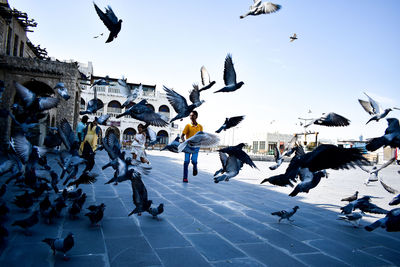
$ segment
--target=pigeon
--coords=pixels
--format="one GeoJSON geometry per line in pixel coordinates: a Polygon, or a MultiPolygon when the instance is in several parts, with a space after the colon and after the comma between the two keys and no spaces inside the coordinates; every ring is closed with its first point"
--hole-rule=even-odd
{"type": "Polygon", "coordinates": [[[153,219],[155,219],[159,220],[158,217],[159,214],[163,213],[164,209],[164,204],[162,203],[156,208],[152,208],[151,206],[148,210],[148,214],[149,212],[153,217],[153,219]]]}
{"type": "Polygon", "coordinates": [[[255,16],[263,14],[268,14],[276,12],[280,10],[282,5],[274,4],[271,2],[262,2],[262,0],[254,0],[254,4],[249,7],[249,11],[245,14],[240,16],[240,19],[242,19],[248,16],[249,15],[255,16]]]}
{"type": "Polygon", "coordinates": [[[379,179],[380,182],[384,189],[388,192],[392,194],[396,194],[400,192],[399,191],[391,187],[385,183],[384,183],[382,179],[379,179]]]}
{"type": "Polygon", "coordinates": [[[78,199],[82,194],[82,189],[80,188],[75,191],[68,192],[66,189],[63,190],[67,191],[67,199],[72,200],[78,199]]]}
{"type": "Polygon", "coordinates": [[[19,128],[25,136],[30,136],[32,135],[31,132],[35,127],[39,126],[39,123],[29,123],[23,122],[21,123],[18,121],[17,120],[13,114],[9,112],[8,114],[15,124],[15,126],[19,128]]]}
{"type": "Polygon", "coordinates": [[[248,155],[247,153],[242,150],[245,145],[244,143],[241,143],[235,146],[230,146],[217,150],[220,152],[226,153],[230,156],[234,156],[242,162],[249,165],[253,168],[259,169],[257,167],[248,155]]]}
{"type": "Polygon", "coordinates": [[[68,100],[70,99],[70,94],[69,96],[68,91],[64,84],[65,83],[59,82],[59,84],[58,82],[54,88],[54,91],[56,88],[58,93],[63,99],[68,100]]]}
{"type": "Polygon", "coordinates": [[[19,220],[14,221],[11,225],[14,226],[18,226],[24,229],[25,229],[25,235],[31,235],[29,231],[28,233],[28,228],[30,228],[37,224],[39,222],[39,218],[38,217],[39,211],[37,210],[36,209],[33,213],[33,214],[26,218],[25,219],[19,220]]]}
{"type": "MultiPolygon", "coordinates": [[[[91,88],[95,86],[106,86],[110,84],[110,79],[108,75],[106,75],[105,78],[101,78],[96,80],[92,83],[91,88]]],[[[94,89],[95,93],[95,98],[96,100],[96,96],[97,92],[96,89],[94,89]]]]}
{"type": "Polygon", "coordinates": [[[344,201],[351,202],[358,199],[358,193],[360,192],[356,191],[352,196],[341,199],[341,201],[344,201]]]}
{"type": "Polygon", "coordinates": [[[350,120],[340,115],[333,112],[327,114],[323,113],[323,116],[319,118],[313,119],[309,123],[304,126],[306,128],[313,124],[331,127],[336,127],[347,126],[350,124],[350,120]]]}
{"type": "Polygon", "coordinates": [[[107,125],[107,121],[110,117],[112,115],[108,114],[104,114],[100,116],[101,117],[96,118],[97,123],[100,125],[106,126],[107,125]]]}
{"type": "Polygon", "coordinates": [[[24,191],[26,192],[22,195],[16,195],[12,203],[19,207],[20,208],[27,210],[28,209],[33,205],[33,199],[32,195],[27,192],[29,191],[24,191]]]}
{"type": "Polygon", "coordinates": [[[364,197],[358,199],[351,202],[347,205],[343,207],[339,208],[343,211],[340,213],[348,214],[352,213],[352,211],[358,208],[359,209],[364,212],[372,213],[377,214],[386,214],[389,212],[388,211],[381,208],[370,202],[371,196],[362,196],[364,197]]]}
{"type": "MultiPolygon", "coordinates": [[[[169,102],[172,106],[177,114],[175,117],[170,120],[170,124],[171,123],[176,120],[181,120],[186,117],[189,116],[192,111],[203,103],[204,103],[204,99],[200,101],[198,94],[195,98],[192,90],[191,96],[193,94],[191,98],[192,104],[188,106],[186,99],[175,91],[166,87],[167,86],[163,86],[164,91],[166,92],[167,98],[169,102]]],[[[197,94],[199,90],[195,88],[194,90],[197,90],[197,94]]]]}
{"type": "Polygon", "coordinates": [[[106,43],[112,42],[117,36],[121,29],[122,21],[120,18],[118,21],[118,19],[110,6],[107,6],[109,7],[104,9],[106,9],[106,13],[102,12],[95,3],[93,3],[96,11],[98,15],[110,32],[109,35],[108,40],[107,38],[106,43]]]}
{"type": "Polygon", "coordinates": [[[372,116],[367,122],[366,124],[374,120],[378,122],[381,119],[386,117],[389,113],[391,111],[394,109],[400,109],[395,107],[393,108],[389,108],[382,110],[378,102],[377,102],[373,99],[370,97],[364,92],[364,94],[368,97],[368,101],[363,100],[359,99],[358,100],[361,105],[368,114],[372,116]]]}
{"type": "Polygon", "coordinates": [[[216,82],[210,80],[210,76],[208,72],[204,66],[202,66],[200,70],[201,74],[201,82],[203,87],[200,90],[199,88],[199,92],[206,90],[212,87],[216,82]]]}
{"type": "Polygon", "coordinates": [[[67,206],[64,199],[62,198],[58,198],[55,200],[55,204],[53,205],[57,214],[57,217],[59,217],[63,208],[66,208],[67,206]]]}
{"type": "Polygon", "coordinates": [[[217,135],[201,131],[199,131],[194,135],[186,140],[178,146],[178,152],[180,152],[184,151],[186,147],[193,148],[207,148],[215,146],[219,143],[220,139],[217,135]]]}
{"type": "Polygon", "coordinates": [[[14,85],[17,93],[22,100],[22,103],[26,111],[30,111],[34,113],[35,113],[51,109],[56,107],[60,101],[58,98],[48,97],[37,97],[36,94],[31,91],[27,88],[18,83],[19,82],[14,81],[14,85]]]}
{"type": "Polygon", "coordinates": [[[303,192],[308,193],[310,189],[315,188],[319,183],[322,177],[326,177],[328,176],[325,170],[315,172],[311,172],[308,168],[304,168],[299,171],[300,180],[303,181],[297,185],[293,191],[288,195],[292,197],[293,197],[297,195],[298,193],[303,192]]]}
{"type": "Polygon", "coordinates": [[[166,150],[176,153],[178,153],[178,147],[180,144],[179,139],[180,141],[180,137],[178,135],[171,143],[165,146],[161,149],[161,151],[166,150]]]}
{"type": "Polygon", "coordinates": [[[138,96],[143,94],[143,87],[141,83],[138,87],[134,88],[136,89],[130,90],[124,79],[119,79],[118,82],[121,94],[125,96],[127,98],[125,102],[121,105],[121,108],[126,108],[131,104],[135,102],[133,102],[138,96]]]}
{"type": "Polygon", "coordinates": [[[81,209],[80,205],[75,201],[74,201],[71,206],[68,210],[68,212],[70,216],[71,219],[75,219],[79,213],[80,213],[81,209]]]}
{"type": "Polygon", "coordinates": [[[98,35],[93,37],[93,38],[97,38],[104,35],[104,33],[102,33],[98,35]]]}
{"type": "Polygon", "coordinates": [[[366,172],[370,174],[370,176],[366,179],[365,183],[367,186],[370,182],[374,182],[379,180],[379,176],[378,175],[381,170],[387,167],[393,163],[396,159],[396,157],[393,157],[383,164],[378,168],[376,165],[371,168],[373,169],[369,170],[367,169],[361,165],[360,168],[361,169],[366,172]]]}
{"type": "Polygon", "coordinates": [[[58,217],[58,211],[57,211],[55,206],[50,206],[45,210],[41,211],[41,214],[42,216],[45,220],[47,224],[51,224],[52,223],[52,219],[58,217]]]}
{"type": "Polygon", "coordinates": [[[226,131],[228,129],[236,126],[243,120],[245,116],[238,116],[234,117],[226,118],[224,123],[217,131],[216,129],[216,133],[220,133],[222,130],[226,131]]]}
{"type": "Polygon", "coordinates": [[[364,227],[368,231],[372,231],[379,227],[386,228],[387,233],[388,232],[396,232],[400,231],[400,208],[395,208],[397,209],[393,209],[389,212],[388,212],[384,218],[378,220],[370,225],[364,227]]]}
{"type": "Polygon", "coordinates": [[[84,111],[80,111],[79,114],[82,115],[88,114],[92,114],[96,113],[96,112],[104,107],[104,105],[102,101],[98,99],[92,99],[88,102],[87,109],[84,111]]]}
{"type": "MultiPolygon", "coordinates": [[[[104,213],[104,212],[106,205],[103,203],[102,202],[99,206],[95,206],[95,208],[89,212],[84,215],[87,216],[88,216],[92,224],[98,224],[98,222],[102,220],[104,213]]],[[[92,205],[91,207],[93,207],[92,205]]]]}
{"type": "Polygon", "coordinates": [[[279,221],[278,222],[280,223],[282,219],[286,219],[291,222],[295,221],[294,220],[290,220],[290,216],[291,218],[296,212],[299,207],[297,206],[296,205],[293,209],[289,210],[283,210],[275,212],[272,212],[271,215],[275,215],[280,217],[279,221]]]}
{"type": "Polygon", "coordinates": [[[67,252],[72,249],[72,248],[74,245],[74,236],[72,233],[68,233],[68,235],[64,238],[46,238],[41,241],[49,245],[53,252],[53,255],[55,255],[56,251],[64,252],[63,253],[63,258],[64,260],[68,260],[68,256],[67,258],[66,253],[67,252]]]}
{"type": "Polygon", "coordinates": [[[384,135],[380,137],[370,139],[367,144],[365,148],[369,151],[374,151],[383,146],[389,146],[393,148],[400,147],[400,127],[398,119],[392,118],[387,118],[388,126],[385,131],[384,135]]]}
{"type": "Polygon", "coordinates": [[[40,158],[45,155],[46,151],[47,151],[44,147],[34,146],[30,143],[24,135],[18,134],[10,139],[12,139],[12,146],[16,154],[23,164],[26,164],[27,169],[35,167],[36,164],[42,165],[48,170],[50,170],[50,167],[45,163],[47,162],[40,161],[40,158]]]}
{"type": "Polygon", "coordinates": [[[146,138],[148,141],[148,146],[152,146],[156,144],[159,140],[157,137],[157,136],[156,132],[149,127],[149,124],[147,124],[143,127],[145,130],[146,134],[146,138]]]}
{"type": "Polygon", "coordinates": [[[73,181],[68,184],[68,188],[70,186],[76,186],[77,189],[81,184],[92,184],[97,181],[97,178],[98,174],[86,172],[83,172],[79,178],[73,181]]]}
{"type": "Polygon", "coordinates": [[[144,99],[138,103],[134,105],[128,109],[124,112],[116,116],[116,118],[120,118],[124,116],[129,115],[133,118],[144,122],[154,126],[163,127],[167,125],[168,124],[167,119],[165,116],[158,113],[155,113],[153,110],[146,106],[147,101],[144,99]]]}
{"type": "Polygon", "coordinates": [[[293,36],[290,36],[290,42],[294,42],[293,41],[298,39],[297,36],[296,32],[295,34],[294,32],[293,36]]]}
{"type": "Polygon", "coordinates": [[[136,178],[131,179],[132,194],[133,202],[135,206],[135,209],[130,212],[128,216],[130,216],[133,214],[138,214],[138,216],[141,216],[141,213],[147,211],[151,207],[152,201],[147,199],[149,198],[148,197],[147,190],[140,177],[136,177],[136,178]]]}
{"type": "Polygon", "coordinates": [[[400,204],[400,194],[397,195],[397,196],[392,199],[389,203],[390,206],[391,204],[391,206],[400,204]]]}
{"type": "Polygon", "coordinates": [[[49,131],[46,136],[43,143],[46,148],[53,148],[57,147],[61,145],[62,141],[62,140],[57,128],[57,131],[49,131]]]}
{"type": "Polygon", "coordinates": [[[343,220],[348,222],[354,225],[354,227],[359,227],[360,225],[360,221],[362,218],[363,217],[361,213],[359,213],[355,212],[355,213],[346,214],[344,215],[340,215],[338,216],[338,220],[343,220]]]}
{"type": "Polygon", "coordinates": [[[217,183],[221,181],[228,181],[232,178],[238,175],[239,172],[243,166],[243,162],[235,157],[236,156],[227,156],[227,154],[220,152],[219,151],[219,156],[221,161],[222,167],[221,169],[217,171],[214,175],[214,182],[217,183]],[[220,177],[216,175],[221,174],[220,177]]]}
{"type": "Polygon", "coordinates": [[[273,165],[269,167],[270,170],[274,170],[278,168],[283,162],[284,161],[283,156],[282,156],[280,151],[277,146],[274,146],[274,159],[276,164],[273,165]]]}
{"type": "Polygon", "coordinates": [[[225,87],[219,90],[214,92],[214,93],[221,92],[232,92],[237,90],[243,86],[244,82],[240,81],[242,82],[237,83],[236,78],[236,74],[232,60],[232,56],[229,53],[226,57],[225,61],[224,70],[224,79],[225,87]]]}

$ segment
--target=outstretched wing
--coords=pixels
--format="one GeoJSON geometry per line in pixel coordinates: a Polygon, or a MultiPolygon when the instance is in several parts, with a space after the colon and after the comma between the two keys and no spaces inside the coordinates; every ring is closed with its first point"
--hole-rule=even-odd
{"type": "Polygon", "coordinates": [[[364,92],[365,95],[367,96],[373,110],[374,114],[380,114],[381,112],[381,110],[378,102],[377,102],[373,99],[370,97],[364,92]]]}
{"type": "Polygon", "coordinates": [[[61,137],[62,141],[68,150],[70,150],[72,145],[75,141],[75,135],[68,121],[64,118],[59,122],[58,130],[59,128],[59,133],[61,137]]]}
{"type": "Polygon", "coordinates": [[[321,125],[330,127],[341,126],[348,126],[350,121],[346,118],[340,115],[333,112],[331,112],[322,117],[321,118],[314,121],[314,124],[319,125],[321,125]]]}
{"type": "Polygon", "coordinates": [[[193,104],[197,102],[200,102],[200,95],[199,88],[197,84],[193,84],[193,88],[190,92],[189,97],[190,100],[193,104]]]}
{"type": "Polygon", "coordinates": [[[205,86],[209,84],[210,82],[210,77],[208,72],[204,66],[202,66],[201,69],[201,77],[202,85],[205,86]]]}
{"type": "Polygon", "coordinates": [[[243,120],[245,116],[234,116],[236,117],[232,117],[228,119],[227,128],[225,129],[228,129],[232,127],[236,126],[243,120]]]}
{"type": "Polygon", "coordinates": [[[94,3],[93,2],[96,11],[98,15],[108,29],[108,30],[112,31],[114,26],[118,21],[118,20],[115,15],[110,6],[108,6],[108,10],[106,7],[106,13],[105,13],[94,3]]]}
{"type": "Polygon", "coordinates": [[[184,97],[173,90],[166,87],[166,86],[162,86],[165,91],[167,95],[167,98],[170,103],[173,107],[176,112],[179,113],[188,108],[188,105],[186,100],[184,97]]]}
{"type": "Polygon", "coordinates": [[[365,101],[365,100],[358,99],[358,100],[360,104],[363,108],[368,114],[373,115],[375,114],[373,108],[370,103],[369,101],[365,101]]]}
{"type": "Polygon", "coordinates": [[[236,84],[236,74],[232,60],[232,58],[231,54],[228,54],[226,57],[224,67],[224,79],[225,85],[231,85],[236,84]]]}
{"type": "Polygon", "coordinates": [[[15,84],[16,91],[23,101],[25,106],[29,107],[32,104],[36,97],[36,94],[35,94],[27,88],[18,83],[19,82],[14,81],[14,86],[15,84]]]}

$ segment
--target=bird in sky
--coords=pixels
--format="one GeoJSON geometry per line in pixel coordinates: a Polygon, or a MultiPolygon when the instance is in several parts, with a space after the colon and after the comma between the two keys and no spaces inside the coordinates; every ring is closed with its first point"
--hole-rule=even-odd
{"type": "Polygon", "coordinates": [[[228,129],[236,126],[243,120],[245,116],[236,116],[234,117],[226,118],[224,123],[217,131],[216,129],[216,133],[220,133],[222,130],[226,131],[228,129]]]}
{"type": "Polygon", "coordinates": [[[167,118],[163,115],[159,113],[154,112],[153,110],[146,106],[147,102],[145,98],[138,103],[134,105],[128,109],[124,112],[115,117],[118,118],[128,115],[129,115],[133,118],[144,122],[149,124],[150,125],[161,127],[166,127],[164,126],[168,125],[167,118]]]}
{"type": "Polygon", "coordinates": [[[121,29],[122,24],[122,20],[117,18],[117,17],[110,6],[109,6],[105,8],[106,12],[105,13],[93,2],[96,11],[98,15],[103,22],[104,24],[110,32],[107,41],[106,39],[106,43],[112,42],[118,35],[121,29]]]}
{"type": "Polygon", "coordinates": [[[236,72],[234,68],[234,65],[232,61],[232,55],[228,53],[225,59],[224,70],[224,75],[223,77],[225,85],[226,86],[221,89],[216,91],[213,93],[224,92],[232,92],[237,90],[243,86],[244,82],[242,81],[238,83],[237,84],[236,72]]]}
{"type": "Polygon", "coordinates": [[[332,112],[326,114],[325,113],[319,118],[311,119],[311,121],[304,126],[306,128],[314,124],[323,126],[334,127],[348,126],[350,124],[350,120],[336,113],[332,112]]]}
{"type": "Polygon", "coordinates": [[[363,108],[371,117],[367,122],[366,124],[374,120],[378,122],[380,119],[384,118],[394,109],[400,110],[400,108],[395,107],[382,110],[382,109],[379,103],[373,99],[368,95],[364,92],[364,94],[368,97],[368,101],[364,100],[358,99],[359,102],[363,108]]]}
{"type": "Polygon", "coordinates": [[[240,16],[240,19],[242,19],[250,15],[255,16],[263,14],[268,14],[276,12],[280,10],[281,9],[281,5],[275,4],[271,2],[262,2],[262,0],[253,0],[254,4],[249,7],[249,11],[243,15],[240,16]]]}
{"type": "Polygon", "coordinates": [[[125,96],[127,98],[125,102],[121,105],[121,108],[125,108],[134,103],[133,101],[138,97],[138,96],[143,94],[143,85],[141,84],[137,87],[132,90],[130,89],[128,85],[124,79],[118,79],[118,85],[120,89],[121,94],[125,96]]]}
{"type": "Polygon", "coordinates": [[[298,39],[297,35],[295,32],[292,37],[291,35],[290,38],[290,42],[294,42],[293,41],[298,39]]]}

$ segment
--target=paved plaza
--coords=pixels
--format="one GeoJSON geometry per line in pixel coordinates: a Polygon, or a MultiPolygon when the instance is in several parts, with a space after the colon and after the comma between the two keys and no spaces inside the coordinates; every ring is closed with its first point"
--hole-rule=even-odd
{"type": "MultiPolygon", "coordinates": [[[[195,177],[189,176],[189,184],[182,184],[182,172],[183,154],[174,154],[169,152],[149,151],[149,158],[153,166],[151,173],[142,179],[154,204],[164,203],[166,209],[157,221],[149,214],[127,217],[128,213],[134,208],[130,183],[126,182],[115,185],[103,185],[114,174],[111,168],[101,172],[101,167],[109,160],[106,152],[97,152],[94,171],[100,173],[96,184],[80,186],[88,196],[84,207],[94,204],[106,203],[105,215],[100,227],[91,226],[88,218],[81,213],[78,219],[72,220],[66,215],[49,225],[42,221],[32,228],[33,236],[25,236],[19,228],[9,226],[13,220],[28,216],[12,204],[8,204],[11,211],[5,224],[9,232],[7,244],[0,257],[0,266],[220,266],[391,266],[400,265],[400,233],[388,233],[382,228],[369,233],[362,227],[358,228],[337,219],[339,207],[346,204],[339,199],[352,195],[357,189],[363,195],[382,197],[372,202],[386,209],[391,209],[388,203],[394,195],[389,194],[377,183],[367,186],[362,183],[369,175],[359,169],[336,171],[329,170],[329,179],[323,178],[319,186],[306,194],[302,193],[293,198],[288,196],[292,189],[259,184],[263,178],[284,172],[287,162],[273,172],[268,169],[272,162],[256,162],[259,170],[245,166],[237,178],[217,184],[212,181],[212,174],[221,167],[217,153],[200,153],[199,158],[199,174],[195,177]],[[46,237],[65,237],[69,231],[75,234],[75,246],[69,251],[70,261],[64,262],[60,252],[53,256],[49,247],[40,240],[46,237]],[[293,217],[295,223],[278,222],[278,217],[272,216],[272,212],[296,206],[301,207],[293,217]]],[[[381,175],[386,183],[399,190],[400,184],[399,166],[393,165],[382,171],[381,175]]],[[[363,226],[383,216],[377,215],[366,215],[361,222],[363,226]]],[[[10,200],[19,189],[11,184],[4,198],[10,200]]],[[[51,165],[58,173],[60,169],[51,158],[51,165]]],[[[51,192],[51,200],[56,197],[51,192]]]]}

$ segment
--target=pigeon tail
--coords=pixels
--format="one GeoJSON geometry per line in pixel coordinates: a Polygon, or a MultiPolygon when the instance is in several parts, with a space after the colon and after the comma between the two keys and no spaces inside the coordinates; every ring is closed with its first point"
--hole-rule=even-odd
{"type": "Polygon", "coordinates": [[[216,133],[220,133],[224,128],[223,126],[221,127],[217,130],[216,129],[216,133]]]}
{"type": "Polygon", "coordinates": [[[297,196],[297,195],[300,191],[297,185],[296,188],[288,195],[292,197],[297,196]]]}

